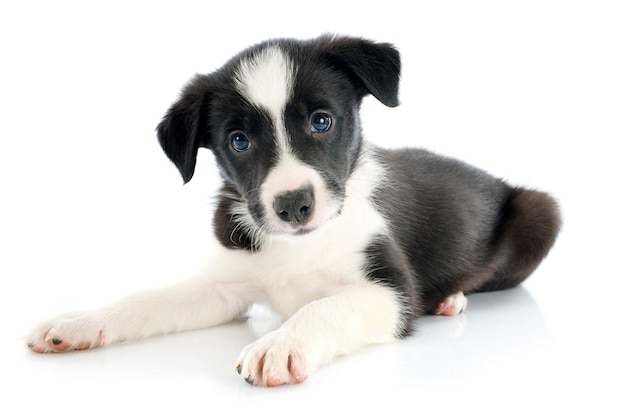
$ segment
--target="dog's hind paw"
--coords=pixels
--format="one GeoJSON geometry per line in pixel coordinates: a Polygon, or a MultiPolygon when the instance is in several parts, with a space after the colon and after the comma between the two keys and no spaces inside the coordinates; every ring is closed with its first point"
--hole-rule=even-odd
{"type": "Polygon", "coordinates": [[[106,342],[106,336],[101,323],[92,317],[84,315],[69,315],[54,320],[42,323],[34,328],[27,339],[27,345],[30,350],[37,353],[64,352],[75,350],[83,350],[91,348],[103,346],[106,342]]]}
{"type": "Polygon", "coordinates": [[[448,296],[445,300],[438,304],[437,308],[432,312],[437,315],[454,316],[459,314],[464,311],[467,307],[467,299],[462,292],[458,292],[458,293],[448,296]]]}

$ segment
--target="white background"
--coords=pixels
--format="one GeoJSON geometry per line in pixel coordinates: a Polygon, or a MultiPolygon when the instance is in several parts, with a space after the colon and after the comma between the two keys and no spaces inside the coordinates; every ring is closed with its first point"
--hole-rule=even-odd
{"type": "Polygon", "coordinates": [[[0,322],[5,337],[0,349],[1,415],[121,415],[302,414],[379,412],[389,414],[563,415],[625,415],[624,270],[624,141],[626,137],[626,15],[619,1],[449,1],[429,2],[317,1],[179,1],[171,2],[12,1],[0,5],[0,322]],[[260,312],[248,325],[243,323],[68,355],[36,355],[28,352],[22,338],[36,322],[62,312],[96,307],[135,290],[174,282],[195,269],[209,249],[212,194],[218,183],[210,153],[201,150],[196,176],[186,187],[157,144],[154,128],[183,85],[195,72],[211,72],[244,47],[271,37],[311,38],[327,31],[393,42],[404,56],[400,108],[390,109],[370,98],[363,105],[366,138],[383,146],[420,146],[466,160],[516,184],[548,190],[561,202],[565,224],[554,250],[532,277],[518,290],[470,297],[469,311],[457,318],[425,318],[417,335],[390,345],[373,347],[330,364],[301,385],[271,389],[249,387],[233,370],[239,351],[274,320],[260,312]]]}

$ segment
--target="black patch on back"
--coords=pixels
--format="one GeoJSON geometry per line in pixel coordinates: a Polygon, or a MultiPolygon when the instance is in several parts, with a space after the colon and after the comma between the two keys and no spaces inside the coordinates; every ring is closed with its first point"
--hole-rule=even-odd
{"type": "Polygon", "coordinates": [[[459,291],[466,291],[463,279],[481,267],[490,255],[495,230],[500,221],[501,209],[510,191],[508,185],[484,172],[457,160],[440,156],[424,150],[412,149],[386,150],[378,149],[378,155],[388,171],[391,186],[379,188],[374,198],[379,209],[388,220],[391,234],[410,262],[411,268],[420,279],[421,291],[426,311],[430,311],[448,296],[459,291]]]}

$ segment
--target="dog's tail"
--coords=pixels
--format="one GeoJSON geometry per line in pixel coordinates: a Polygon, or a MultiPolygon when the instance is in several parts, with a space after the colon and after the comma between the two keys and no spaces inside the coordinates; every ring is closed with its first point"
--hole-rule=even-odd
{"type": "Polygon", "coordinates": [[[559,207],[556,201],[547,193],[521,188],[513,188],[502,208],[501,215],[502,220],[494,236],[492,253],[487,262],[486,268],[490,271],[490,278],[474,291],[478,292],[500,290],[514,287],[519,284],[530,275],[547,255],[554,243],[561,227],[561,217],[559,207]]]}

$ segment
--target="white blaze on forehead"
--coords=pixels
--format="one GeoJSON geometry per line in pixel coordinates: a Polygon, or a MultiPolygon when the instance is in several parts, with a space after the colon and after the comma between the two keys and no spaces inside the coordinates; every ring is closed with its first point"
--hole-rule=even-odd
{"type": "Polygon", "coordinates": [[[242,60],[235,74],[235,83],[237,88],[248,101],[255,106],[266,111],[274,121],[278,139],[287,139],[282,137],[285,133],[283,115],[285,107],[291,96],[295,69],[293,64],[286,54],[277,46],[268,46],[248,58],[242,60]]]}
{"type": "Polygon", "coordinates": [[[314,191],[315,209],[309,225],[313,227],[321,226],[338,211],[338,203],[334,201],[319,173],[312,167],[305,164],[296,157],[291,150],[289,136],[285,128],[284,113],[286,105],[291,98],[296,68],[287,55],[277,46],[269,46],[242,60],[235,74],[234,82],[238,90],[248,102],[267,113],[272,120],[277,148],[277,161],[275,166],[271,169],[261,187],[261,197],[266,213],[266,223],[274,230],[293,231],[290,226],[275,215],[273,205],[275,197],[284,192],[296,190],[305,187],[312,186],[314,191]]]}

